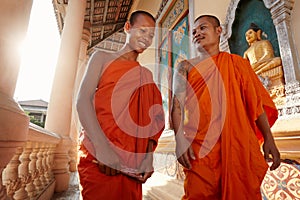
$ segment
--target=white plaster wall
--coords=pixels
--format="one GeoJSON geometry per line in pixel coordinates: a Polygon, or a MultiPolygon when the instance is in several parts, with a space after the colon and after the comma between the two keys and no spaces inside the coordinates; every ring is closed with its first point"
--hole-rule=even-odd
{"type": "Polygon", "coordinates": [[[139,4],[138,5],[138,9],[140,9],[145,10],[149,12],[155,17],[160,7],[161,1],[162,0],[140,0],[139,4]]]}
{"type": "Polygon", "coordinates": [[[206,14],[214,15],[217,17],[218,17],[222,24],[224,23],[226,18],[227,10],[229,6],[230,0],[194,0],[194,14],[195,18],[196,18],[201,15],[206,14]]]}
{"type": "Polygon", "coordinates": [[[300,20],[299,22],[300,16],[300,1],[298,0],[296,2],[295,0],[294,8],[292,12],[291,22],[293,34],[296,47],[298,51],[298,55],[299,55],[300,47],[300,20]]]}

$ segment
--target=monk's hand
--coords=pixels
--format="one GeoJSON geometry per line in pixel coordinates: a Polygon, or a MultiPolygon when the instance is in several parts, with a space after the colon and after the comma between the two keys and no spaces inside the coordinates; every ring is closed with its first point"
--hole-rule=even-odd
{"type": "Polygon", "coordinates": [[[192,169],[192,166],[190,160],[191,159],[195,160],[196,159],[194,153],[194,152],[191,146],[183,153],[183,154],[178,157],[177,158],[178,162],[184,167],[188,169],[192,169]]]}
{"type": "Polygon", "coordinates": [[[138,172],[139,170],[139,176],[137,176],[137,180],[142,183],[144,183],[146,182],[148,178],[150,178],[154,171],[153,164],[153,153],[147,153],[146,156],[142,162],[140,166],[138,172]]]}
{"type": "Polygon", "coordinates": [[[280,154],[275,144],[275,142],[270,129],[267,116],[265,112],[264,112],[259,116],[258,117],[256,121],[255,121],[258,128],[261,132],[264,138],[263,150],[266,161],[268,161],[272,160],[273,162],[270,168],[270,170],[274,170],[279,167],[281,161],[280,158],[280,154]],[[271,159],[270,157],[270,153],[272,157],[271,159]]]}
{"type": "Polygon", "coordinates": [[[274,170],[278,168],[280,164],[281,160],[280,158],[280,154],[276,146],[273,138],[269,138],[271,139],[265,139],[264,142],[263,146],[264,156],[267,162],[271,160],[273,162],[270,168],[270,170],[274,170]],[[272,157],[271,159],[270,157],[270,153],[272,157]]]}
{"type": "Polygon", "coordinates": [[[104,174],[109,176],[113,176],[119,174],[120,172],[120,161],[118,156],[113,150],[109,148],[110,149],[106,149],[104,153],[99,156],[97,156],[97,160],[98,159],[95,163],[97,162],[100,172],[104,174]]]}
{"type": "Polygon", "coordinates": [[[191,146],[191,142],[187,140],[183,134],[176,134],[175,141],[176,139],[176,154],[178,162],[184,167],[188,169],[191,169],[192,167],[190,160],[191,159],[195,160],[196,158],[193,150],[191,146]]]}

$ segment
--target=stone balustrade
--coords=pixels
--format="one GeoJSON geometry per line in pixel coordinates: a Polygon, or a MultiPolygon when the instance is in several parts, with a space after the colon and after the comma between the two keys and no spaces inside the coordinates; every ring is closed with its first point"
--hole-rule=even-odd
{"type": "Polygon", "coordinates": [[[53,173],[54,155],[58,144],[61,140],[60,136],[54,133],[52,133],[33,124],[30,123],[27,140],[22,147],[17,147],[14,155],[4,169],[2,175],[2,184],[6,189],[7,197],[20,200],[31,199],[50,199],[54,192],[55,184],[56,181],[53,173]]]}

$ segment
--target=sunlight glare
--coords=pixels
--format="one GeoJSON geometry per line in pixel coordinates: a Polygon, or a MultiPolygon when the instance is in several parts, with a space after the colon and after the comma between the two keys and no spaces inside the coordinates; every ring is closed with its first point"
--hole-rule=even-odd
{"type": "Polygon", "coordinates": [[[27,35],[20,47],[20,52],[22,53],[20,69],[15,94],[15,98],[17,101],[24,100],[34,100],[41,99],[49,102],[52,84],[57,60],[60,41],[60,38],[56,20],[54,13],[53,6],[51,1],[44,1],[35,0],[33,2],[27,35]]]}

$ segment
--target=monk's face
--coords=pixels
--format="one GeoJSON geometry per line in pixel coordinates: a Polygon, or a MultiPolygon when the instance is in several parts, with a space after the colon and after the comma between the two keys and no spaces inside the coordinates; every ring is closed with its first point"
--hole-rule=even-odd
{"type": "Polygon", "coordinates": [[[127,25],[129,26],[127,31],[128,37],[128,43],[131,49],[137,52],[137,53],[141,53],[151,45],[154,36],[155,28],[155,23],[152,18],[146,15],[142,14],[138,15],[134,23],[135,24],[131,24],[127,25]]]}
{"type": "Polygon", "coordinates": [[[253,29],[249,29],[245,34],[246,41],[250,44],[256,41],[257,41],[258,37],[257,38],[257,34],[253,29]]]}
{"type": "Polygon", "coordinates": [[[208,17],[202,17],[195,22],[194,25],[192,35],[193,33],[193,42],[196,48],[201,52],[204,50],[208,52],[210,52],[214,49],[218,49],[219,47],[220,33],[221,35],[222,28],[216,24],[215,24],[213,20],[208,17]]]}

